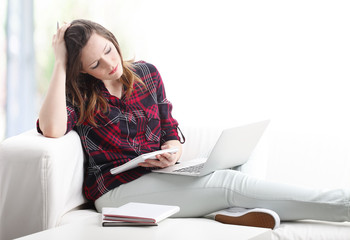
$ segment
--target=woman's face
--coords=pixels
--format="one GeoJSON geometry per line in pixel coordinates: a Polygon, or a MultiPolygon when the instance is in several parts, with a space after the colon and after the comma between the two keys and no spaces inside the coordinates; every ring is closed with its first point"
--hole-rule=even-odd
{"type": "Polygon", "coordinates": [[[103,81],[106,80],[116,80],[120,78],[123,74],[123,70],[120,56],[116,48],[112,42],[97,34],[93,33],[85,46],[82,50],[81,63],[82,61],[82,72],[87,73],[92,76],[103,81]]]}

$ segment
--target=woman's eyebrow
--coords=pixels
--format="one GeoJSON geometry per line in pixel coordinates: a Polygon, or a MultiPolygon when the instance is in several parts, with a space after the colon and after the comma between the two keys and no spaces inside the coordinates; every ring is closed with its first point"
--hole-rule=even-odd
{"type": "MultiPolygon", "coordinates": [[[[88,65],[89,67],[94,63],[97,61],[99,61],[97,60],[99,59],[95,60],[90,64],[88,65]]],[[[105,50],[107,47],[108,43],[106,43],[105,48],[104,46],[103,52],[105,52],[105,50]]]]}

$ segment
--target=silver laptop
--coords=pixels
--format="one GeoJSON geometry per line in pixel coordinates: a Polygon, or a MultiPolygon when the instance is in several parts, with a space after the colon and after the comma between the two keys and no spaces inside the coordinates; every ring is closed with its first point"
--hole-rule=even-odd
{"type": "Polygon", "coordinates": [[[261,122],[254,123],[238,127],[223,130],[212,150],[208,158],[195,159],[190,161],[180,162],[178,164],[163,169],[153,170],[153,172],[171,174],[194,176],[202,176],[213,172],[217,170],[233,168],[247,162],[250,156],[270,121],[266,120],[261,122]]]}

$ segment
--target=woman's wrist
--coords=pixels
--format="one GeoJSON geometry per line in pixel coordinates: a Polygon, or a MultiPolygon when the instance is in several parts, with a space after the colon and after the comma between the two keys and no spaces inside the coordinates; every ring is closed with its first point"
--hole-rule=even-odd
{"type": "Polygon", "coordinates": [[[66,65],[67,65],[65,60],[63,60],[57,59],[56,61],[55,59],[54,68],[58,69],[56,70],[61,70],[66,71],[66,65]]]}

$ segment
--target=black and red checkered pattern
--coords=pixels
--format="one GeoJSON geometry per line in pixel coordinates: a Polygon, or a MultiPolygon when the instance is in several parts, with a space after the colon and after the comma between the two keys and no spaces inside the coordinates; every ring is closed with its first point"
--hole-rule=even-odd
{"type": "Polygon", "coordinates": [[[162,79],[156,67],[151,64],[144,62],[136,62],[133,64],[135,72],[145,84],[146,88],[138,84],[134,84],[134,89],[131,95],[128,99],[124,96],[120,99],[110,94],[101,81],[102,94],[108,99],[110,110],[105,117],[97,114],[95,119],[98,126],[95,127],[88,123],[84,123],[78,126],[76,124],[79,117],[79,110],[67,101],[67,111],[68,117],[67,132],[73,129],[77,131],[80,137],[88,159],[86,168],[84,183],[84,191],[88,200],[95,200],[107,192],[124,183],[132,181],[151,171],[142,167],[135,168],[117,175],[111,175],[110,169],[118,166],[144,153],[160,149],[161,144],[169,140],[180,140],[177,130],[178,122],[171,116],[172,108],[172,104],[167,100],[162,79]]]}

